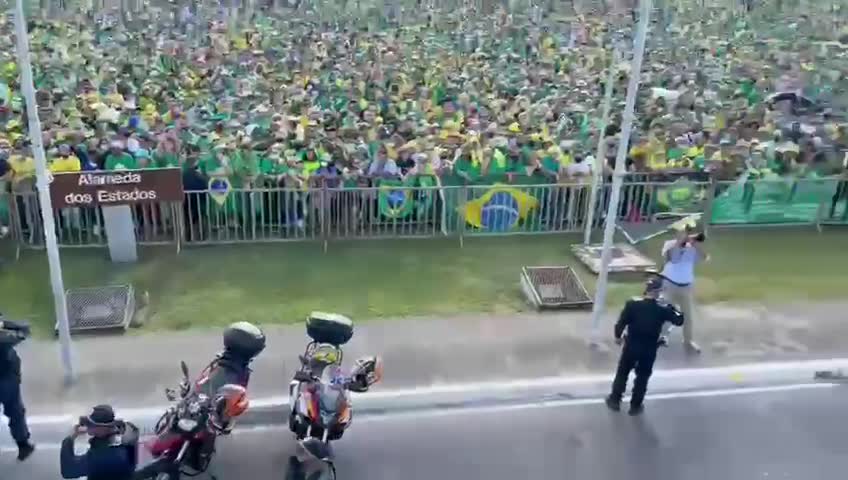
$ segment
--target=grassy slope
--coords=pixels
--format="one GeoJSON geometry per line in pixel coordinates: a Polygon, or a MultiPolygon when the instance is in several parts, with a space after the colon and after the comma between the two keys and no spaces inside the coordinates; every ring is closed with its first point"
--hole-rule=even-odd
{"type": "MultiPolygon", "coordinates": [[[[455,239],[375,241],[331,244],[327,255],[317,243],[296,243],[193,248],[176,255],[173,248],[144,248],[139,264],[124,266],[110,264],[103,250],[63,250],[63,265],[66,288],[131,283],[140,291],[150,291],[153,314],[151,328],[172,329],[225,324],[240,318],[265,323],[300,322],[310,310],[340,311],[358,319],[412,315],[447,315],[466,312],[512,312],[526,309],[517,283],[520,266],[575,264],[568,246],[578,238],[567,236],[520,237],[467,239],[462,249],[455,239]]],[[[715,232],[707,245],[714,259],[702,268],[698,289],[700,301],[781,301],[843,297],[848,281],[848,236],[840,229],[818,234],[810,230],[726,230],[715,232]]],[[[52,301],[44,252],[25,252],[21,259],[0,270],[0,308],[11,316],[28,318],[44,333],[52,321],[52,301]]],[[[614,304],[639,291],[636,284],[613,284],[609,301],[614,304]]],[[[660,239],[639,246],[645,253],[658,254],[660,239]]],[[[582,268],[577,271],[591,290],[595,278],[582,268]]]]}

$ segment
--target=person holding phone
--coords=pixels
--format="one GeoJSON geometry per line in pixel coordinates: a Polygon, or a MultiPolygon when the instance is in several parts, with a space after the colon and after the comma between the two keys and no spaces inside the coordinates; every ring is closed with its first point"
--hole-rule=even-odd
{"type": "Polygon", "coordinates": [[[705,239],[704,233],[695,233],[693,225],[687,225],[680,229],[676,238],[668,241],[663,245],[662,253],[665,263],[661,275],[663,279],[662,297],[679,308],[686,319],[683,327],[684,345],[688,352],[700,353],[700,347],[693,341],[693,329],[695,305],[693,287],[695,279],[695,266],[709,258],[703,247],[705,239]]]}
{"type": "Polygon", "coordinates": [[[657,354],[658,348],[665,345],[665,339],[662,335],[663,327],[668,323],[678,327],[685,324],[685,318],[677,309],[660,298],[663,281],[657,277],[650,277],[646,283],[643,296],[634,298],[626,303],[614,328],[615,343],[623,346],[610,394],[605,400],[607,407],[613,411],[619,411],[622,398],[626,389],[628,378],[631,371],[635,371],[635,376],[630,403],[629,415],[639,415],[644,411],[643,403],[657,354]]]}
{"type": "Polygon", "coordinates": [[[133,480],[137,464],[138,429],[133,424],[116,419],[113,408],[108,405],[99,405],[94,407],[88,416],[81,417],[69,436],[63,440],[60,453],[60,468],[62,477],[66,479],[75,479],[85,477],[89,480],[133,480]],[[89,436],[89,448],[83,455],[77,455],[74,450],[75,441],[84,434],[89,436]]]}

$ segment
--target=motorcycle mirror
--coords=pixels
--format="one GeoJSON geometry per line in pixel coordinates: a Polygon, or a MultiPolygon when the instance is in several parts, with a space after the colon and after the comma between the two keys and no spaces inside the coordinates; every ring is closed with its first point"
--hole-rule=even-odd
{"type": "Polygon", "coordinates": [[[189,377],[189,370],[187,364],[186,365],[185,361],[181,361],[181,370],[183,374],[187,381],[189,377]]]}
{"type": "Polygon", "coordinates": [[[165,391],[166,398],[170,401],[175,401],[177,398],[176,392],[170,388],[166,388],[165,391]]]}

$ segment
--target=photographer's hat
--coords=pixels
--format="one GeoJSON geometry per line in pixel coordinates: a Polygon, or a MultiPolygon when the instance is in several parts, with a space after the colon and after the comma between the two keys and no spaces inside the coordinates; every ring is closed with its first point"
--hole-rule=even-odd
{"type": "Polygon", "coordinates": [[[113,426],[115,422],[115,414],[113,408],[108,405],[100,405],[93,407],[92,411],[86,419],[87,419],[91,426],[102,426],[104,427],[113,426]]]}

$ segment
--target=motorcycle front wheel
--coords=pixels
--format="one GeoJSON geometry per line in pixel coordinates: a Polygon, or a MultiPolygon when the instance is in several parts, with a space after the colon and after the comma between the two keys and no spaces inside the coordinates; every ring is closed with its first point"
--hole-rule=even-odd
{"type": "Polygon", "coordinates": [[[335,467],[332,462],[323,462],[315,468],[315,464],[309,465],[300,461],[294,456],[289,458],[289,465],[286,473],[285,480],[336,480],[337,476],[335,467]]]}

